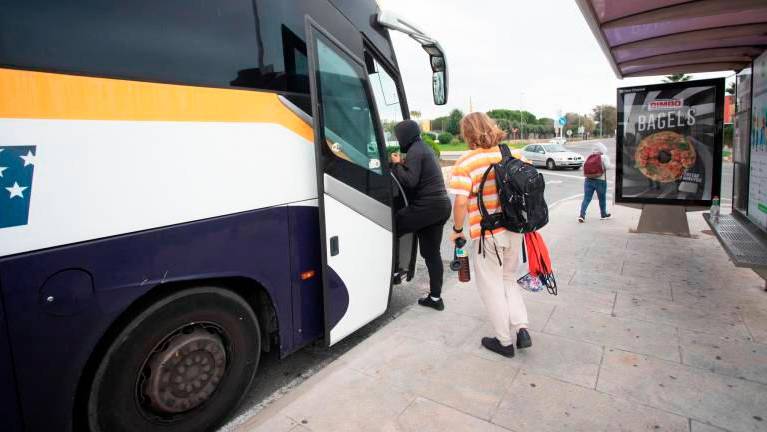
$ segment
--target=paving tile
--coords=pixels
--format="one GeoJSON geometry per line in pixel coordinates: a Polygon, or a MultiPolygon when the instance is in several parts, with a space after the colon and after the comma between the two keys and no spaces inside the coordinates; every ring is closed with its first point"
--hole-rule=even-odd
{"type": "Polygon", "coordinates": [[[673,281],[684,282],[688,281],[711,282],[715,281],[718,283],[722,283],[720,272],[708,269],[700,268],[695,268],[691,266],[675,266],[667,263],[657,264],[648,264],[632,263],[627,261],[624,265],[621,274],[625,276],[640,278],[650,279],[662,282],[669,282],[673,281]]]}
{"type": "MultiPolygon", "coordinates": [[[[488,315],[485,307],[475,288],[473,287],[465,290],[460,290],[454,289],[444,294],[443,298],[445,302],[445,312],[449,312],[472,316],[483,321],[487,320],[488,315]]],[[[554,308],[555,304],[537,301],[542,297],[549,296],[547,293],[529,293],[523,291],[523,295],[528,314],[529,324],[530,329],[541,330],[546,323],[554,308]]]]}
{"type": "Polygon", "coordinates": [[[508,432],[506,429],[469,415],[447,406],[422,398],[417,398],[397,420],[395,431],[400,432],[442,432],[446,431],[455,432],[508,432]]]}
{"type": "Polygon", "coordinates": [[[672,361],[680,361],[679,344],[676,328],[672,326],[641,321],[618,318],[603,314],[586,311],[577,312],[557,308],[543,331],[547,333],[638,353],[645,354],[672,361]]]}
{"type": "Polygon", "coordinates": [[[722,429],[693,420],[691,422],[691,432],[727,432],[726,430],[722,429]]]}
{"type": "Polygon", "coordinates": [[[362,352],[346,359],[348,366],[374,377],[391,386],[457,408],[476,417],[488,419],[519,369],[509,362],[499,362],[471,355],[465,352],[455,350],[440,344],[425,342],[399,335],[396,335],[362,352]]]}
{"type": "Polygon", "coordinates": [[[767,308],[750,304],[745,306],[741,312],[741,315],[750,332],[753,335],[754,341],[767,344],[767,308]]]}
{"type": "Polygon", "coordinates": [[[618,293],[615,309],[616,316],[620,317],[654,322],[707,333],[750,340],[750,334],[737,313],[714,312],[707,310],[697,309],[655,299],[645,299],[623,293],[618,293]]]}
{"type": "Polygon", "coordinates": [[[514,381],[510,390],[501,403],[497,413],[493,418],[493,422],[518,432],[560,431],[565,432],[620,431],[654,431],[688,432],[688,420],[684,417],[618,399],[612,396],[523,370],[514,381]]]}
{"type": "Polygon", "coordinates": [[[368,346],[365,350],[357,350],[344,356],[344,360],[349,367],[376,378],[386,378],[389,383],[403,389],[427,384],[426,374],[438,369],[440,363],[456,349],[434,341],[424,341],[400,334],[395,334],[385,340],[368,346]]]}
{"type": "Polygon", "coordinates": [[[661,360],[650,357],[618,350],[607,350],[600,373],[597,390],[613,395],[619,398],[637,402],[719,426],[735,432],[749,432],[764,431],[767,424],[762,419],[767,419],[767,386],[712,373],[688,366],[661,360]]]}
{"type": "Polygon", "coordinates": [[[557,306],[558,309],[564,308],[565,309],[578,311],[585,310],[608,314],[612,312],[615,299],[615,294],[614,292],[579,286],[561,285],[560,283],[557,296],[551,295],[546,292],[534,293],[525,292],[523,296],[526,302],[535,302],[557,306]]]}
{"type": "Polygon", "coordinates": [[[283,415],[279,415],[267,419],[258,424],[257,421],[264,420],[257,417],[252,418],[248,421],[236,427],[234,430],[240,432],[292,432],[298,425],[298,423],[291,419],[283,415]]]}
{"type": "Polygon", "coordinates": [[[349,368],[345,368],[335,371],[320,382],[308,389],[298,398],[279,413],[295,420],[314,432],[335,432],[382,431],[393,429],[397,418],[415,398],[414,396],[388,385],[381,381],[349,368]]]}
{"type": "Polygon", "coordinates": [[[655,286],[656,282],[643,279],[626,276],[619,274],[619,269],[609,273],[596,273],[584,271],[577,271],[567,285],[576,286],[581,286],[596,289],[611,291],[615,292],[620,291],[627,285],[644,285],[655,286]]]}
{"type": "Polygon", "coordinates": [[[738,378],[742,378],[767,384],[767,345],[741,341],[730,338],[715,336],[687,330],[680,330],[681,347],[683,363],[713,372],[738,378]]]}
{"type": "Polygon", "coordinates": [[[445,310],[449,312],[453,312],[471,316],[477,318],[484,319],[487,315],[486,310],[477,291],[475,286],[468,284],[461,284],[448,290],[444,290],[442,297],[445,304],[445,310]]]}
{"type": "Polygon", "coordinates": [[[448,406],[454,407],[464,412],[488,421],[518,372],[518,368],[512,363],[489,360],[463,352],[448,355],[437,369],[427,372],[424,377],[425,385],[411,386],[409,390],[413,393],[448,406]]]}
{"type": "Polygon", "coordinates": [[[740,306],[752,304],[767,308],[767,295],[764,291],[764,281],[749,270],[747,273],[729,277],[721,283],[671,282],[671,285],[675,303],[691,306],[708,308],[713,310],[720,309],[740,309],[740,306]]]}
{"type": "Polygon", "coordinates": [[[532,331],[530,332],[533,343],[533,347],[522,350],[518,350],[514,358],[509,359],[487,350],[481,346],[481,336],[492,336],[492,331],[490,325],[486,323],[474,337],[470,339],[461,347],[464,351],[489,360],[507,362],[513,366],[556,378],[569,382],[587,387],[594,387],[602,355],[602,348],[599,346],[543,333],[532,331]]]}
{"type": "Polygon", "coordinates": [[[451,312],[446,305],[445,311],[438,311],[422,307],[414,307],[399,317],[386,327],[392,326],[389,330],[425,341],[442,343],[447,346],[458,346],[462,344],[468,335],[481,325],[482,320],[477,317],[451,312]]]}

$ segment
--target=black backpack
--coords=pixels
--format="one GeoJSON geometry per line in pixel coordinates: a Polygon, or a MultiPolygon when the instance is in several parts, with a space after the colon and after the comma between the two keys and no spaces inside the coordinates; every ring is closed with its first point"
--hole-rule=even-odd
{"type": "Polygon", "coordinates": [[[483,175],[479,188],[478,197],[478,205],[481,216],[481,236],[483,240],[486,232],[501,228],[518,233],[524,233],[536,231],[548,224],[548,208],[544,198],[545,181],[542,175],[531,165],[513,157],[507,145],[500,145],[502,160],[498,163],[490,165],[483,175]],[[501,211],[494,214],[489,214],[483,200],[483,188],[491,169],[494,170],[497,191],[501,211]]]}

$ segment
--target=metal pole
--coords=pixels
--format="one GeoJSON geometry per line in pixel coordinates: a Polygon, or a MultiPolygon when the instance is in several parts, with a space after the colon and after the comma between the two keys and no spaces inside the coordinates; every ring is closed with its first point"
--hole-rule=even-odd
{"type": "Polygon", "coordinates": [[[520,92],[520,141],[523,139],[524,135],[524,122],[522,109],[523,101],[523,92],[520,92]]]}

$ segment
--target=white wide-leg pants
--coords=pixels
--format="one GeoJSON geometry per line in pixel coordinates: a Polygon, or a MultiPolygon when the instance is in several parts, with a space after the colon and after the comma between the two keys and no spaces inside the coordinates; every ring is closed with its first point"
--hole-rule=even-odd
{"type": "Polygon", "coordinates": [[[479,251],[479,239],[474,240],[474,275],[472,275],[481,298],[488,312],[489,318],[498,339],[502,345],[507,346],[513,343],[519,328],[526,328],[528,324],[528,315],[519,287],[516,281],[518,277],[517,270],[520,260],[523,235],[506,231],[498,234],[493,237],[487,237],[484,242],[484,256],[479,251]],[[503,264],[499,265],[498,256],[503,264]]]}

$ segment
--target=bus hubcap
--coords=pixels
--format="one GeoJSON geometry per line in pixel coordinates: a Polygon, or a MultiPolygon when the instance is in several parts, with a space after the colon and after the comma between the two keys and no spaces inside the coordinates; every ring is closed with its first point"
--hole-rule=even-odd
{"type": "Polygon", "coordinates": [[[220,337],[202,329],[196,329],[189,334],[182,333],[172,336],[164,345],[164,349],[154,352],[147,362],[151,372],[145,384],[144,391],[153,410],[163,413],[174,414],[190,410],[205,402],[213,394],[225,372],[227,360],[223,342],[220,337]]]}

